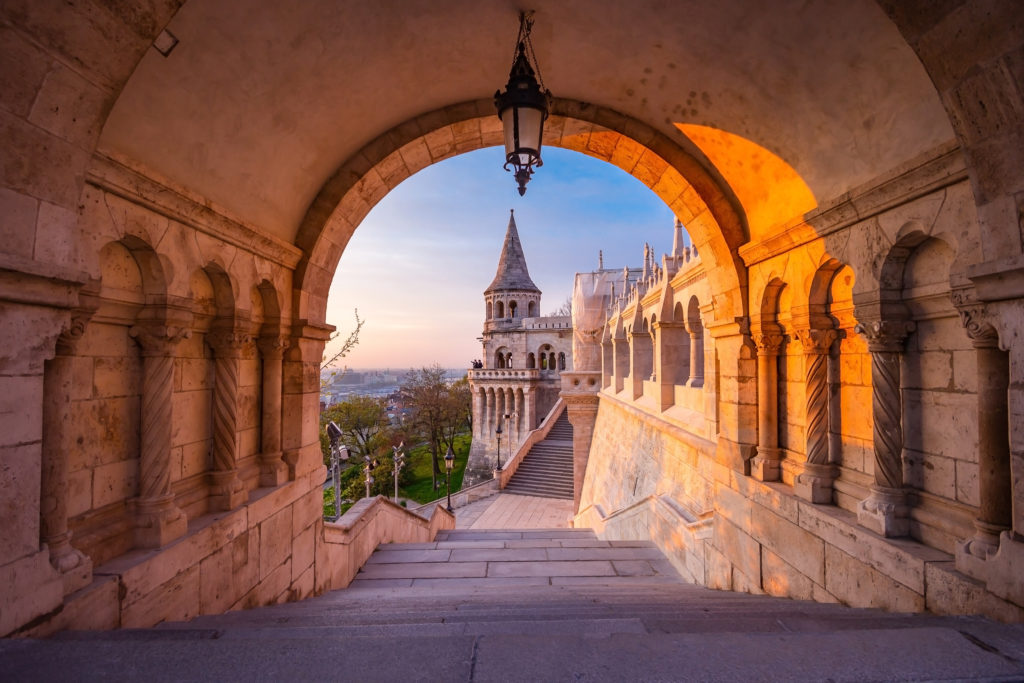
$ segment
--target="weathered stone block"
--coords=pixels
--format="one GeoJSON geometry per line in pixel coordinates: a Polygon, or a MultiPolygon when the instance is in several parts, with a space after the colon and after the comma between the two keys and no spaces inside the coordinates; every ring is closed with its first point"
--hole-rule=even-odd
{"type": "Polygon", "coordinates": [[[216,614],[227,610],[237,599],[237,589],[233,580],[233,563],[232,559],[234,542],[219,549],[201,561],[199,566],[200,594],[200,613],[205,614],[216,614]]]}
{"type": "Polygon", "coordinates": [[[292,510],[289,506],[266,519],[260,526],[260,577],[262,582],[290,556],[292,549],[292,510]]]}
{"type": "Polygon", "coordinates": [[[3,521],[3,531],[0,535],[0,566],[39,551],[40,451],[39,443],[25,445],[0,448],[0,517],[3,521]]]}
{"type": "Polygon", "coordinates": [[[315,526],[310,526],[294,538],[292,549],[292,582],[297,581],[300,574],[304,573],[311,568],[314,560],[315,526]]]}
{"type": "Polygon", "coordinates": [[[751,578],[760,577],[760,546],[756,540],[722,517],[715,515],[713,538],[711,542],[731,564],[736,566],[742,573],[751,578]]]}
{"type": "Polygon", "coordinates": [[[173,416],[172,439],[172,445],[182,445],[206,438],[211,434],[212,426],[212,409],[210,391],[193,391],[173,394],[172,403],[173,416]]]}
{"type": "Polygon", "coordinates": [[[950,387],[953,379],[953,362],[952,353],[947,351],[931,351],[906,356],[901,377],[901,382],[904,387],[924,389],[945,389],[950,387]]]}
{"type": "Polygon", "coordinates": [[[175,362],[176,376],[176,390],[186,392],[213,388],[213,378],[211,370],[212,365],[210,361],[204,358],[178,358],[175,362]]]}
{"type": "Polygon", "coordinates": [[[824,585],[824,541],[797,525],[784,519],[763,506],[754,506],[751,512],[751,536],[770,549],[788,563],[817,584],[824,585]]]}
{"type": "Polygon", "coordinates": [[[1017,622],[1024,621],[1024,608],[1002,600],[986,590],[984,585],[956,571],[953,562],[931,562],[926,565],[927,592],[926,605],[928,610],[937,614],[983,614],[1007,622],[1017,622]]]}
{"type": "Polygon", "coordinates": [[[121,625],[125,628],[139,628],[151,626],[164,621],[186,621],[200,614],[200,564],[195,564],[188,567],[168,581],[158,586],[132,603],[125,603],[121,615],[121,625]]]}
{"type": "Polygon", "coordinates": [[[51,611],[61,604],[63,595],[63,586],[61,578],[49,563],[49,551],[44,549],[43,551],[36,550],[12,561],[3,556],[4,564],[0,565],[0,584],[5,588],[0,593],[0,635],[6,635],[18,627],[38,616],[51,611]]]}
{"type": "Polygon", "coordinates": [[[924,607],[924,595],[913,591],[901,584],[833,546],[826,544],[825,555],[825,589],[844,603],[856,607],[874,607],[886,609],[890,611],[909,612],[922,611],[924,607]]]}
{"type": "Polygon", "coordinates": [[[138,465],[137,459],[132,459],[101,465],[95,468],[93,475],[93,488],[92,493],[93,507],[98,508],[116,502],[128,499],[136,495],[137,487],[138,465]]]}
{"type": "Polygon", "coordinates": [[[212,439],[206,439],[181,446],[181,479],[187,478],[208,470],[211,466],[210,455],[210,450],[212,446],[212,439]]]}
{"type": "Polygon", "coordinates": [[[139,395],[142,389],[140,359],[133,357],[110,357],[106,356],[94,358],[93,365],[92,384],[93,390],[92,395],[96,398],[124,397],[139,395]]]}
{"type": "Polygon", "coordinates": [[[957,501],[974,506],[980,505],[978,475],[978,465],[975,463],[960,461],[955,461],[956,496],[955,497],[957,501]]]}
{"type": "Polygon", "coordinates": [[[74,470],[68,474],[67,498],[68,512],[69,518],[78,515],[92,509],[92,468],[74,470]]]}
{"type": "Polygon", "coordinates": [[[323,516],[323,496],[321,490],[317,487],[297,499],[293,506],[293,524],[292,535],[297,536],[323,516]]]}
{"type": "Polygon", "coordinates": [[[813,582],[805,575],[786,562],[776,554],[762,546],[761,566],[762,570],[762,586],[765,592],[771,595],[803,600],[809,600],[814,599],[813,590],[813,582]]]}
{"type": "Polygon", "coordinates": [[[956,461],[951,459],[927,454],[908,448],[904,450],[903,468],[904,478],[906,485],[927,491],[951,500],[955,499],[955,465],[956,461]]]}
{"type": "MultiPolygon", "coordinates": [[[[26,259],[32,258],[35,239],[35,232],[39,202],[29,196],[5,189],[0,189],[0,215],[4,215],[4,220],[0,224],[0,238],[3,242],[6,253],[26,259]]],[[[3,92],[3,82],[2,68],[0,68],[0,92],[3,92]]],[[[0,45],[0,60],[2,60],[4,47],[0,45]]]]}
{"type": "Polygon", "coordinates": [[[75,402],[72,407],[69,429],[71,434],[77,436],[69,454],[69,460],[72,468],[104,465],[137,457],[139,445],[140,399],[136,396],[119,397],[75,402]]]}

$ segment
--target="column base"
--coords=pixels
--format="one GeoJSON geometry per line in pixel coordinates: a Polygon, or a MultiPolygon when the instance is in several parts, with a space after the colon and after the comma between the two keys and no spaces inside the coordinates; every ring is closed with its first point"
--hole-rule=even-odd
{"type": "Polygon", "coordinates": [[[159,548],[185,535],[187,531],[187,516],[173,502],[173,494],[168,494],[159,498],[146,500],[134,499],[132,503],[135,525],[133,531],[133,543],[135,547],[146,549],[159,548]]]}
{"type": "Polygon", "coordinates": [[[986,585],[989,591],[1001,598],[1020,606],[1024,606],[1024,583],[1021,579],[1024,562],[1024,539],[1010,531],[1004,531],[1000,534],[998,550],[985,563],[986,575],[986,585]]]}
{"type": "Polygon", "coordinates": [[[237,476],[237,470],[232,470],[212,472],[211,477],[213,481],[210,498],[210,505],[212,509],[222,511],[230,511],[245,503],[248,498],[248,493],[237,476]]]}
{"type": "Polygon", "coordinates": [[[821,464],[805,463],[803,472],[797,476],[794,486],[794,492],[798,497],[815,504],[833,504],[833,483],[836,477],[836,466],[829,464],[821,464]]]}
{"type": "Polygon", "coordinates": [[[51,565],[59,572],[62,578],[64,595],[68,595],[90,584],[92,580],[92,560],[70,544],[71,532],[66,532],[58,537],[46,539],[49,548],[51,565]]]}
{"type": "Polygon", "coordinates": [[[756,454],[751,460],[751,476],[759,481],[768,482],[779,481],[781,476],[781,451],[777,448],[773,448],[758,446],[756,454]]]}
{"type": "Polygon", "coordinates": [[[288,467],[282,458],[282,454],[279,450],[278,452],[264,453],[259,456],[260,466],[259,486],[263,487],[275,487],[287,482],[289,479],[288,467]]]}
{"type": "Polygon", "coordinates": [[[857,512],[858,524],[885,537],[901,537],[909,534],[909,509],[906,503],[906,492],[902,489],[893,489],[873,486],[869,497],[859,503],[857,512]]]}

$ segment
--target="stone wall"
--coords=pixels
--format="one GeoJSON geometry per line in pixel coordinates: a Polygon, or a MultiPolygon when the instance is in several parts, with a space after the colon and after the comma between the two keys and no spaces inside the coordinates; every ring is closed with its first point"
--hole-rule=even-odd
{"type": "Polygon", "coordinates": [[[1003,578],[1017,546],[1008,530],[1011,474],[1006,454],[1010,423],[998,410],[1006,384],[996,376],[1011,370],[1006,354],[995,350],[998,321],[992,314],[980,321],[965,264],[977,258],[978,228],[961,159],[952,146],[942,146],[903,169],[862,187],[846,201],[861,207],[854,215],[840,201],[742,246],[740,252],[749,270],[750,332],[720,321],[700,263],[659,274],[620,297],[606,323],[602,390],[580,502],[578,524],[595,524],[611,537],[655,538],[685,575],[713,587],[908,611],[983,612],[1007,619],[1021,618],[1024,602],[1003,578]],[[685,360],[669,344],[676,320],[702,332],[690,338],[703,344],[702,377],[679,371],[685,360]],[[638,368],[652,376],[639,387],[632,376],[638,368]],[[711,301],[688,311],[675,305],[687,301],[711,301]],[[676,524],[660,523],[673,510],[681,511],[676,524]],[[654,342],[653,364],[643,355],[654,342]]]}

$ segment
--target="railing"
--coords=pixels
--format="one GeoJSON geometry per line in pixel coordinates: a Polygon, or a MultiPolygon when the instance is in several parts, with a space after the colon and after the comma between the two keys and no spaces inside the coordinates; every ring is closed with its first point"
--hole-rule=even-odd
{"type": "MultiPolygon", "coordinates": [[[[451,494],[452,506],[453,510],[464,506],[470,503],[495,495],[498,491],[498,485],[495,479],[488,480],[451,494]]],[[[435,507],[447,508],[447,495],[409,510],[421,516],[429,515],[435,507]]]]}
{"type": "Polygon", "coordinates": [[[496,474],[500,489],[504,489],[515,472],[524,457],[534,445],[547,437],[554,424],[565,408],[565,403],[560,397],[540,425],[535,429],[530,431],[518,448],[515,454],[504,465],[503,469],[496,474]]]}
{"type": "Polygon", "coordinates": [[[325,522],[323,528],[323,549],[326,561],[322,564],[318,553],[316,566],[326,568],[329,573],[322,582],[318,575],[316,583],[317,592],[346,588],[380,543],[428,542],[433,540],[439,530],[455,528],[455,517],[442,507],[435,507],[429,519],[406,509],[386,498],[378,496],[359,500],[336,522],[325,522]]]}
{"type": "Polygon", "coordinates": [[[540,370],[523,368],[519,369],[515,368],[501,368],[499,369],[468,369],[467,374],[470,379],[478,381],[483,380],[528,380],[540,378],[540,370]]]}

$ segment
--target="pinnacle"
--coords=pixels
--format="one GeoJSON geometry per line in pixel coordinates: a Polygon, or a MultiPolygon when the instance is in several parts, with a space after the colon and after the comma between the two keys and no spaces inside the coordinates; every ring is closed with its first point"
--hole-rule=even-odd
{"type": "Polygon", "coordinates": [[[540,292],[539,288],[534,284],[529,274],[525,257],[518,233],[514,217],[514,209],[510,213],[510,218],[495,278],[484,293],[503,290],[530,291],[540,292]]]}

